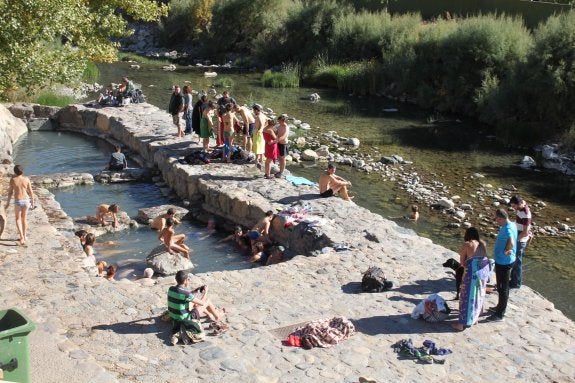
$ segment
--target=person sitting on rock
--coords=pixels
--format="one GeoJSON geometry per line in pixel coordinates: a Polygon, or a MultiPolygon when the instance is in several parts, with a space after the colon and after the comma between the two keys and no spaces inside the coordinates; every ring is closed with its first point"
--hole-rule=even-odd
{"type": "Polygon", "coordinates": [[[108,166],[108,170],[113,171],[121,171],[127,168],[128,166],[127,160],[125,156],[121,151],[121,147],[117,144],[115,147],[115,152],[111,154],[108,166]]]}
{"type": "Polygon", "coordinates": [[[103,226],[106,224],[105,219],[106,216],[111,215],[113,219],[112,227],[116,228],[118,225],[117,215],[119,212],[119,206],[115,204],[110,205],[106,204],[101,204],[97,207],[96,214],[96,219],[97,223],[103,226]]]}
{"type": "Polygon", "coordinates": [[[188,325],[192,319],[199,319],[206,314],[213,323],[211,327],[218,329],[221,333],[229,327],[221,321],[222,316],[208,298],[207,293],[209,288],[205,285],[197,288],[192,291],[189,290],[190,281],[188,273],[184,269],[177,272],[175,277],[177,285],[169,287],[167,297],[169,315],[173,322],[172,335],[171,340],[173,345],[178,344],[180,324],[188,325]],[[192,305],[192,310],[190,310],[190,302],[192,305]]]}
{"type": "Polygon", "coordinates": [[[165,221],[165,226],[160,233],[159,239],[163,242],[167,250],[170,254],[181,253],[185,258],[189,259],[189,253],[190,249],[184,242],[186,238],[185,234],[176,234],[173,228],[174,224],[174,220],[171,218],[167,218],[165,221]]]}
{"type": "Polygon", "coordinates": [[[174,224],[179,224],[180,222],[175,216],[175,212],[173,208],[169,208],[166,213],[158,216],[154,218],[150,225],[151,229],[155,230],[162,231],[166,225],[166,220],[169,218],[173,220],[174,224]]]}
{"type": "Polygon", "coordinates": [[[344,200],[351,201],[352,197],[348,196],[348,187],[351,187],[352,183],[339,176],[335,175],[336,167],[330,163],[327,168],[323,174],[319,178],[319,182],[320,196],[324,198],[330,197],[336,194],[340,194],[344,200]]]}

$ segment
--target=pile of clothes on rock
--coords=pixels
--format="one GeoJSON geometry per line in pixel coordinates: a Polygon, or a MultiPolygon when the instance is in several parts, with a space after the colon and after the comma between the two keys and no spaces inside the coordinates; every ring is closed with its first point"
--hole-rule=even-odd
{"type": "Polygon", "coordinates": [[[353,323],[344,317],[339,316],[329,319],[322,319],[309,322],[305,326],[297,328],[288,337],[286,343],[291,346],[307,348],[317,347],[328,348],[333,346],[350,337],[356,333],[353,323]]]}

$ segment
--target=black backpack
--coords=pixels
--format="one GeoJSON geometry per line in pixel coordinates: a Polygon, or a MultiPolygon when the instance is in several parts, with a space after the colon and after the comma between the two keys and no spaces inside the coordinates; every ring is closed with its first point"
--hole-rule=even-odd
{"type": "Polygon", "coordinates": [[[382,292],[388,290],[393,286],[392,282],[386,280],[385,274],[382,269],[378,267],[372,266],[363,274],[362,282],[361,284],[363,292],[382,292]]]}

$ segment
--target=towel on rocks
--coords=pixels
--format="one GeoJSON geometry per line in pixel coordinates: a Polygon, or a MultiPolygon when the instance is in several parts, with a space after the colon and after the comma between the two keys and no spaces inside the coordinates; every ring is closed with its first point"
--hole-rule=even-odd
{"type": "Polygon", "coordinates": [[[355,334],[356,332],[354,325],[346,318],[340,316],[329,319],[322,319],[310,322],[304,326],[297,329],[289,335],[297,336],[300,338],[301,346],[305,348],[319,347],[328,348],[333,346],[355,334]]]}

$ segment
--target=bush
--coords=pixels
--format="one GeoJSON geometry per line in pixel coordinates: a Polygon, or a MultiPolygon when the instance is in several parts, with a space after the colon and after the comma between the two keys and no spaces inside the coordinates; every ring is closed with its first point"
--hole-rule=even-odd
{"type": "Polygon", "coordinates": [[[118,61],[128,62],[132,61],[134,62],[146,64],[171,64],[170,60],[165,58],[156,58],[139,55],[135,53],[125,52],[119,52],[118,55],[118,61]]]}
{"type": "Polygon", "coordinates": [[[84,71],[82,75],[82,81],[88,83],[93,83],[97,81],[99,77],[99,70],[95,63],[91,62],[88,62],[84,71]]]}
{"type": "Polygon", "coordinates": [[[295,64],[284,64],[282,68],[281,72],[272,72],[271,70],[267,70],[263,73],[262,78],[262,84],[264,87],[281,88],[290,88],[299,87],[299,78],[300,70],[299,65],[295,64]]]}
{"type": "Polygon", "coordinates": [[[172,46],[192,41],[197,40],[201,34],[208,30],[212,17],[212,6],[215,0],[171,0],[168,15],[159,25],[160,36],[162,43],[168,46],[172,46]]]}
{"type": "Polygon", "coordinates": [[[216,77],[213,82],[214,86],[219,87],[221,87],[230,88],[234,86],[234,82],[231,78],[227,77],[216,77]]]}

